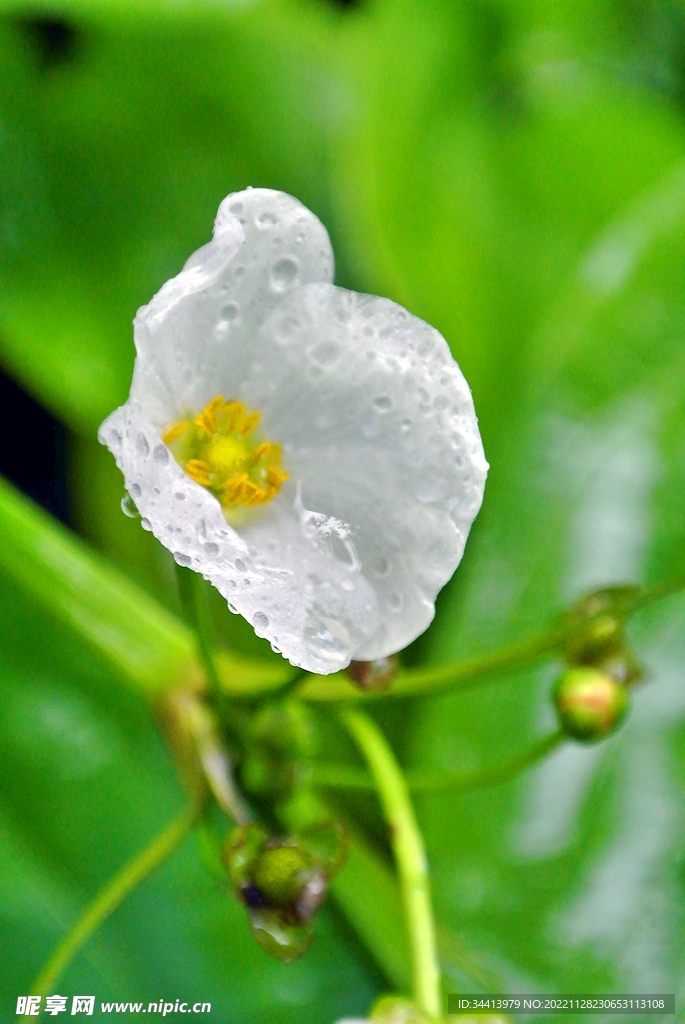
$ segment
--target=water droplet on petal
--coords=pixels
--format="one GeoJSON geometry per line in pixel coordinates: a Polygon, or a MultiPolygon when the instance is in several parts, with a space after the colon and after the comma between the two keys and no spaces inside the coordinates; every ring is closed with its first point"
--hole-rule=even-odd
{"type": "Polygon", "coordinates": [[[273,227],[277,222],[277,218],[271,213],[267,211],[257,216],[256,221],[257,227],[262,230],[265,230],[273,227]]]}
{"type": "Polygon", "coordinates": [[[428,471],[419,478],[416,492],[416,496],[419,501],[425,503],[431,503],[440,500],[444,495],[445,483],[442,477],[436,473],[428,471]]]}
{"type": "Polygon", "coordinates": [[[153,459],[162,466],[168,464],[169,458],[169,452],[165,445],[161,444],[155,447],[153,451],[153,459]]]}
{"type": "Polygon", "coordinates": [[[380,413],[385,413],[392,407],[393,401],[391,397],[387,395],[380,395],[373,398],[372,402],[375,409],[380,413]]]}
{"type": "Polygon", "coordinates": [[[239,305],[235,302],[228,302],[221,308],[221,315],[225,321],[231,322],[237,318],[239,311],[239,305]]]}
{"type": "Polygon", "coordinates": [[[131,488],[131,494],[133,498],[139,498],[142,493],[140,486],[136,483],[134,483],[131,488]]]}
{"type": "Polygon", "coordinates": [[[140,454],[146,457],[149,455],[149,445],[147,440],[144,434],[140,433],[137,439],[137,448],[140,454]]]}
{"type": "Polygon", "coordinates": [[[384,556],[382,556],[377,559],[372,568],[373,574],[379,578],[383,578],[389,575],[391,568],[391,564],[388,558],[384,556]]]}
{"type": "Polygon", "coordinates": [[[128,517],[134,519],[139,517],[139,513],[134,501],[129,493],[126,491],[121,500],[121,511],[128,517]]]}
{"type": "Polygon", "coordinates": [[[175,560],[180,566],[185,567],[190,567],[192,560],[191,556],[185,553],[181,552],[174,552],[173,556],[175,560]]]}
{"type": "Polygon", "coordinates": [[[213,542],[209,542],[205,544],[204,549],[205,553],[210,557],[215,557],[219,555],[220,549],[219,545],[213,542]]]}
{"type": "Polygon", "coordinates": [[[300,262],[295,256],[286,256],[277,260],[272,266],[270,276],[271,286],[274,291],[283,292],[293,285],[299,272],[300,262]]]}
{"type": "Polygon", "coordinates": [[[151,532],[152,530],[152,525],[149,519],[145,518],[141,518],[141,525],[144,530],[151,532]]]}
{"type": "Polygon", "coordinates": [[[265,613],[261,612],[255,612],[253,619],[253,625],[256,630],[260,630],[262,631],[267,629],[269,624],[269,618],[265,613]]]}
{"type": "Polygon", "coordinates": [[[300,326],[299,321],[294,317],[290,315],[282,315],[275,321],[274,328],[275,339],[279,344],[284,345],[290,344],[295,338],[300,326]]]}
{"type": "Polygon", "coordinates": [[[309,615],[306,620],[303,633],[305,641],[316,655],[333,664],[341,663],[347,652],[345,645],[319,620],[313,616],[309,615]]]}
{"type": "Polygon", "coordinates": [[[238,572],[245,572],[245,565],[243,561],[239,558],[235,559],[235,567],[238,572]]]}
{"type": "Polygon", "coordinates": [[[340,346],[333,342],[327,341],[322,341],[311,350],[310,355],[315,362],[325,366],[331,366],[338,360],[341,354],[340,346]]]}
{"type": "Polygon", "coordinates": [[[403,604],[403,598],[400,593],[394,592],[389,596],[388,600],[388,604],[391,610],[396,613],[402,610],[403,604]]]}

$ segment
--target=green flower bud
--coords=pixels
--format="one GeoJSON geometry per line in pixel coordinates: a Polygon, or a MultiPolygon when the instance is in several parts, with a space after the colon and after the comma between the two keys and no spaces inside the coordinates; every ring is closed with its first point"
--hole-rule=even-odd
{"type": "Polygon", "coordinates": [[[250,882],[253,870],[268,839],[267,833],[258,826],[250,824],[235,829],[228,839],[221,852],[221,859],[227,873],[233,882],[238,886],[243,886],[250,882]]]}
{"type": "Polygon", "coordinates": [[[611,655],[619,654],[624,647],[623,632],[623,620],[635,597],[639,588],[629,585],[598,589],[586,594],[572,607],[564,617],[567,624],[578,627],[578,632],[563,643],[561,649],[568,661],[577,664],[596,664],[611,655]]]}
{"type": "Polygon", "coordinates": [[[629,704],[628,693],[624,685],[615,681],[605,672],[586,666],[569,669],[559,677],[554,690],[554,700],[562,729],[571,737],[584,742],[593,742],[603,739],[616,729],[628,712],[629,704]]]}
{"type": "Polygon", "coordinates": [[[644,670],[632,653],[625,648],[620,651],[609,655],[594,666],[607,674],[616,682],[628,686],[632,686],[642,681],[645,676],[644,670]]]}
{"type": "Polygon", "coordinates": [[[250,734],[252,739],[289,758],[310,757],[317,753],[318,740],[315,720],[310,708],[301,702],[293,699],[286,699],[269,703],[260,709],[250,724],[250,734]]]}
{"type": "Polygon", "coordinates": [[[293,846],[276,846],[262,851],[253,867],[251,881],[263,895],[270,904],[282,907],[294,904],[303,891],[311,873],[310,862],[300,850],[293,846]]]}
{"type": "Polygon", "coordinates": [[[283,963],[291,963],[302,955],[310,947],[313,937],[313,929],[310,923],[295,923],[289,920],[280,911],[267,909],[251,911],[250,920],[253,933],[258,943],[266,953],[283,963]]]}

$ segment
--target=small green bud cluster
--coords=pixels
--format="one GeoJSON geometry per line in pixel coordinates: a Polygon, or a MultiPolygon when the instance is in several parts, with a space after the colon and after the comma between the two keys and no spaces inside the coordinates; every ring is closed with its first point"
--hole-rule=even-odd
{"type": "Polygon", "coordinates": [[[556,681],[554,688],[554,700],[561,728],[569,736],[582,742],[591,743],[603,739],[616,730],[625,718],[629,709],[629,687],[643,679],[643,672],[624,636],[624,620],[626,611],[635,596],[636,588],[628,585],[595,590],[586,595],[567,613],[565,619],[571,634],[562,644],[561,650],[569,666],[556,681]]]}
{"type": "Polygon", "coordinates": [[[300,701],[288,698],[266,703],[249,721],[249,725],[243,737],[245,751],[241,764],[241,781],[247,791],[257,797],[282,797],[291,791],[297,781],[298,767],[302,760],[310,758],[317,753],[318,743],[316,724],[311,710],[300,701]]]}
{"type": "Polygon", "coordinates": [[[305,952],[313,938],[312,920],[325,898],[330,878],[342,868],[346,857],[347,845],[346,834],[337,822],[312,825],[291,836],[283,838],[272,837],[260,826],[251,824],[239,827],[231,835],[222,850],[223,865],[249,912],[252,930],[263,949],[281,962],[291,962],[305,952]]]}

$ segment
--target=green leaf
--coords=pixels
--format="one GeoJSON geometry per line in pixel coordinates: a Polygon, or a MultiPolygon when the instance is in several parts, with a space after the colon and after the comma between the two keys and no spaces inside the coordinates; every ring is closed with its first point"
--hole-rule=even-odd
{"type": "Polygon", "coordinates": [[[190,633],[167,612],[124,576],[86,548],[84,544],[4,482],[0,480],[0,572],[40,607],[93,649],[145,693],[152,694],[168,687],[197,679],[198,671],[194,656],[194,641],[190,633]]]}

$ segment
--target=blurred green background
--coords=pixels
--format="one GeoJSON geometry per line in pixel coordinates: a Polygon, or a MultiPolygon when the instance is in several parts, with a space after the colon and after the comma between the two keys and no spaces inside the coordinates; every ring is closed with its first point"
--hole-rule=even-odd
{"type": "MultiPolygon", "coordinates": [[[[133,361],[131,316],[208,236],[223,196],[251,184],[289,191],[317,213],[330,231],[337,257],[337,284],[394,298],[443,332],[473,389],[491,474],[462,567],[440,597],[436,621],[407,657],[416,662],[454,661],[530,635],[588,587],[621,582],[659,583],[685,568],[685,8],[678,0],[359,0],[0,0],[0,340],[3,470],[172,611],[179,612],[166,552],[120,510],[122,478],[95,438],[99,422],[127,396],[133,361]]],[[[625,729],[601,747],[570,745],[511,783],[472,795],[426,795],[416,802],[432,866],[443,970],[451,991],[685,992],[685,599],[677,597],[642,612],[631,624],[631,638],[649,673],[625,729]]],[[[16,539],[2,537],[0,689],[1,1019],[9,1021],[47,955],[99,886],[178,812],[184,801],[170,758],[143,702],[9,571],[16,539]]],[[[213,1002],[212,1021],[319,1024],[363,1012],[389,982],[332,901],[320,917],[312,951],[291,967],[269,961],[246,931],[245,915],[192,839],[117,911],[59,981],[57,991],[119,1001],[187,998],[213,1002]]],[[[557,666],[549,661],[500,677],[474,692],[384,706],[377,714],[406,766],[470,771],[513,755],[554,724],[548,694],[557,666]]],[[[269,649],[218,608],[219,625],[235,650],[269,660],[269,649]]],[[[387,855],[371,798],[346,807],[387,855]]]]}

